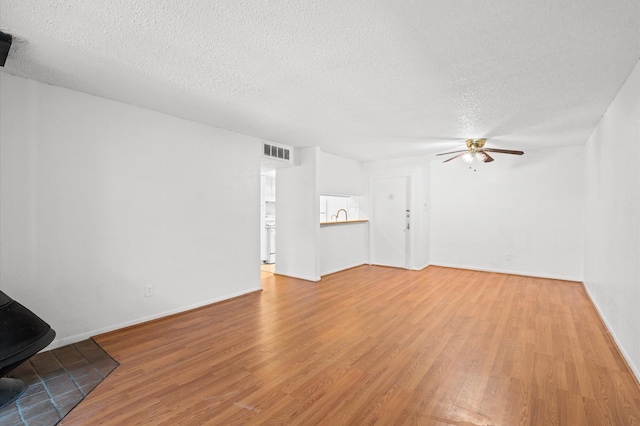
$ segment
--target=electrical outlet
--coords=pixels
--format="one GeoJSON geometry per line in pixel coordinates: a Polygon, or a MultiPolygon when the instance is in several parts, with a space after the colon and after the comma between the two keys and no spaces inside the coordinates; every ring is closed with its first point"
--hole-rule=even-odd
{"type": "Polygon", "coordinates": [[[145,297],[149,297],[153,296],[153,286],[152,284],[148,284],[146,285],[145,286],[145,297]]]}
{"type": "Polygon", "coordinates": [[[507,253],[506,256],[506,260],[508,261],[512,260],[512,256],[511,253],[507,253]]]}

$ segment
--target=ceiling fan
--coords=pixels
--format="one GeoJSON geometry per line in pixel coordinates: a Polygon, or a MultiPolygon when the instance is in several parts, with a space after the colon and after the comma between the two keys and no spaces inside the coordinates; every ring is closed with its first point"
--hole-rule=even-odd
{"type": "Polygon", "coordinates": [[[487,153],[497,153],[517,155],[523,155],[524,151],[487,148],[483,148],[486,142],[486,138],[477,138],[475,139],[467,139],[466,142],[467,149],[443,153],[437,154],[435,155],[443,155],[458,154],[442,162],[445,163],[460,157],[467,163],[471,163],[475,160],[486,163],[494,161],[494,159],[487,153]]]}

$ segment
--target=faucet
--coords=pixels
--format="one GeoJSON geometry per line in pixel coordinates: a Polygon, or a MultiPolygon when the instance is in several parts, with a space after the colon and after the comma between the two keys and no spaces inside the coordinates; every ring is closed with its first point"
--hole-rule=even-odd
{"type": "MultiPolygon", "coordinates": [[[[348,215],[346,210],[344,209],[339,209],[335,215],[336,221],[338,221],[341,210],[342,211],[345,213],[345,221],[348,221],[348,215]]],[[[332,217],[334,216],[333,214],[332,217]]]]}

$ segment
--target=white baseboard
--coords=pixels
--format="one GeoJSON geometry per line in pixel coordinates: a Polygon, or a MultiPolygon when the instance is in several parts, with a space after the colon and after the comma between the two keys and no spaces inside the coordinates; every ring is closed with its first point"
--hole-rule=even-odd
{"type": "Polygon", "coordinates": [[[506,274],[524,276],[557,280],[578,282],[582,282],[582,277],[577,277],[565,276],[550,274],[544,274],[526,271],[510,270],[495,268],[482,268],[473,266],[456,264],[434,263],[430,263],[431,266],[437,266],[451,268],[461,269],[485,272],[489,272],[506,274]]]}
{"type": "Polygon", "coordinates": [[[313,282],[317,282],[321,280],[321,277],[315,277],[303,275],[299,275],[280,271],[276,269],[274,272],[276,275],[280,275],[298,279],[300,279],[313,282]]]}
{"type": "Polygon", "coordinates": [[[261,286],[240,292],[231,294],[185,306],[173,309],[147,316],[105,327],[88,331],[71,336],[54,340],[51,344],[46,347],[43,351],[47,351],[78,342],[92,337],[101,334],[131,326],[154,320],[175,314],[184,312],[222,301],[227,300],[247,294],[262,290],[261,286]]]}
{"type": "Polygon", "coordinates": [[[635,376],[637,381],[640,383],[640,370],[632,361],[630,357],[617,337],[609,323],[604,315],[602,310],[590,292],[587,285],[583,282],[583,286],[590,300],[598,313],[599,316],[615,343],[619,351],[625,360],[627,364],[632,371],[635,376]]]}
{"type": "Polygon", "coordinates": [[[411,270],[420,271],[425,269],[430,266],[431,266],[431,263],[427,263],[421,266],[411,268],[411,270]]]}
{"type": "Polygon", "coordinates": [[[321,272],[321,276],[323,276],[343,271],[349,269],[368,264],[365,262],[361,262],[363,263],[358,263],[338,268],[331,270],[321,272]]]}

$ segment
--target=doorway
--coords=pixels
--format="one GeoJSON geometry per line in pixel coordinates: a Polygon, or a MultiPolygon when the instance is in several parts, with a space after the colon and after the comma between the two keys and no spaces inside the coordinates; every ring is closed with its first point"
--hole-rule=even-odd
{"type": "Polygon", "coordinates": [[[275,242],[276,234],[276,217],[275,213],[276,209],[276,170],[267,171],[261,172],[260,186],[261,214],[261,224],[260,229],[261,235],[260,239],[261,253],[261,272],[273,273],[275,269],[276,255],[276,246],[275,242]]]}
{"type": "Polygon", "coordinates": [[[370,264],[410,269],[410,228],[411,224],[410,207],[409,177],[405,176],[397,177],[373,177],[371,183],[373,218],[371,225],[370,251],[371,255],[370,264]]]}

